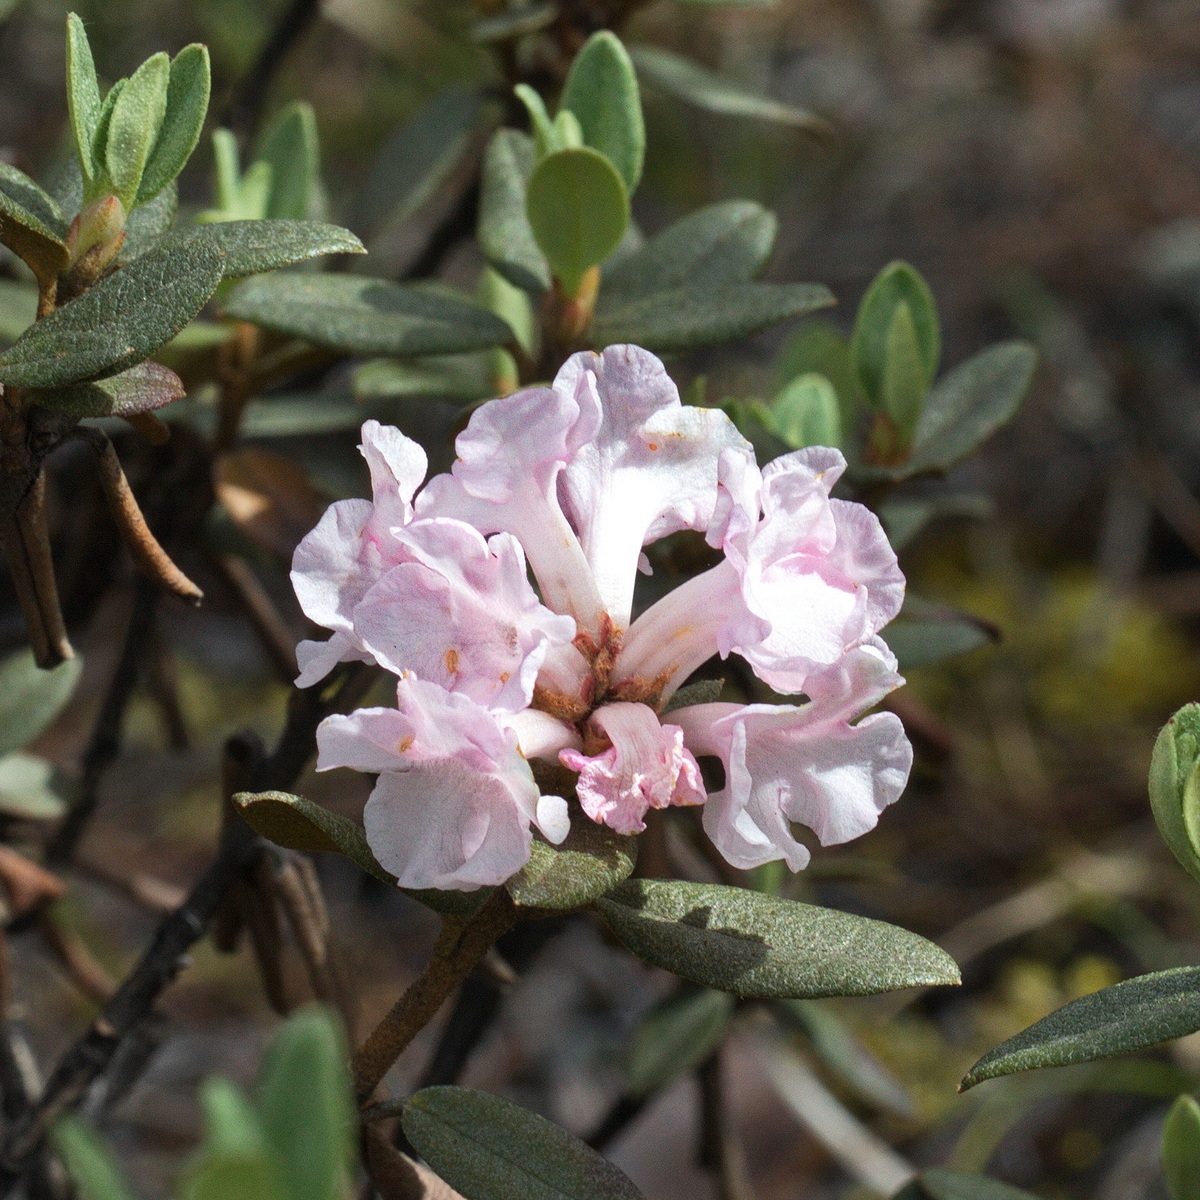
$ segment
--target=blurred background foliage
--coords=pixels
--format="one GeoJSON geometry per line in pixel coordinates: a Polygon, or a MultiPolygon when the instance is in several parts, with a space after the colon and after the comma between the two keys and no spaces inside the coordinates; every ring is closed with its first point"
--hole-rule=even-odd
{"type": "MultiPolygon", "coordinates": [[[[1200,1081],[1196,1037],[1138,1059],[995,1081],[959,1099],[953,1088],[975,1057],[1062,1003],[1136,972],[1195,961],[1200,945],[1196,892],[1153,833],[1144,791],[1153,733],[1176,706],[1200,693],[1200,2],[1188,0],[794,0],[731,7],[661,2],[637,9],[621,32],[628,43],[680,52],[749,92],[824,117],[828,131],[696,109],[643,77],[649,148],[634,215],[647,233],[717,199],[752,198],[779,214],[779,241],[768,279],[823,281],[840,300],[833,319],[845,333],[868,282],[895,257],[915,263],[936,293],[949,365],[1004,337],[1025,336],[1043,352],[1034,392],[1017,421],[947,480],[921,484],[913,495],[950,515],[916,532],[901,556],[915,591],[990,622],[1000,639],[948,664],[915,667],[894,701],[919,750],[911,789],[867,839],[819,855],[786,892],[893,920],[939,941],[964,964],[962,991],[828,1003],[795,1015],[803,1040],[767,1043],[751,1010],[724,1051],[749,1196],[869,1197],[894,1158],[984,1170],[1047,1197],[1129,1200],[1157,1196],[1157,1140],[1170,1098],[1200,1081]]],[[[402,221],[381,230],[368,269],[378,276],[418,275],[429,235],[470,200],[470,161],[501,117],[518,124],[494,51],[471,33],[480,13],[450,0],[327,0],[322,6],[251,0],[79,0],[102,77],[119,78],[152,52],[202,39],[213,51],[214,113],[240,131],[298,98],[314,105],[331,216],[363,232],[364,185],[378,205],[411,193],[402,221]],[[456,148],[410,131],[399,159],[392,138],[433,101],[466,103],[479,96],[477,128],[456,148]],[[311,15],[271,69],[261,107],[252,92],[273,34],[295,14],[311,15]],[[445,166],[424,191],[404,175],[414,149],[445,166]]],[[[226,586],[205,581],[211,600],[199,615],[163,607],[156,666],[141,682],[83,854],[82,899],[54,910],[63,938],[94,968],[92,997],[65,983],[59,958],[15,940],[17,1004],[43,1061],[55,1054],[151,933],[156,913],[205,860],[219,818],[210,795],[222,740],[242,725],[275,730],[286,694],[226,586]]],[[[593,1133],[626,1083],[620,1049],[668,984],[612,949],[584,919],[567,923],[506,992],[500,1019],[471,1062],[464,1082],[499,1090],[582,1134],[593,1133]]],[[[176,1031],[102,1127],[144,1196],[166,1195],[200,1133],[196,1082],[215,1068],[248,1082],[273,1020],[248,955],[222,956],[207,943],[165,1003],[176,1031]]],[[[0,25],[0,148],[7,159],[44,179],[63,148],[62,3],[26,0],[0,25]]],[[[434,932],[429,914],[334,861],[321,864],[349,966],[379,1011],[420,967],[434,932]]],[[[302,461],[311,481],[287,489],[286,519],[303,532],[327,498],[359,490],[352,381],[335,375],[322,384],[336,417],[274,439],[291,394],[248,423],[257,450],[302,461]]],[[[697,1153],[697,1090],[686,1076],[660,1094],[606,1149],[654,1200],[714,1195],[697,1153]]],[[[118,578],[83,639],[84,685],[34,749],[73,774],[136,588],[118,578]]],[[[677,380],[719,402],[771,395],[787,328],[672,363],[677,380]]],[[[426,395],[390,396],[381,412],[429,444],[435,470],[445,468],[462,401],[426,395]]],[[[482,261],[469,237],[459,237],[435,261],[438,276],[473,292],[482,261]]],[[[79,519],[80,468],[70,459],[57,467],[54,514],[61,542],[79,519]]],[[[305,794],[354,815],[366,788],[345,774],[307,779],[305,794]]],[[[303,627],[270,551],[244,542],[237,542],[297,632],[303,627]]],[[[212,160],[206,139],[180,183],[185,207],[209,207],[212,160]]],[[[256,496],[251,459],[225,483],[226,508],[256,496]]],[[[552,87],[562,68],[551,55],[526,67],[552,87]]],[[[436,1041],[434,1029],[400,1069],[414,1075],[436,1041]]],[[[0,636],[17,645],[20,618],[6,602],[0,636]]]]}

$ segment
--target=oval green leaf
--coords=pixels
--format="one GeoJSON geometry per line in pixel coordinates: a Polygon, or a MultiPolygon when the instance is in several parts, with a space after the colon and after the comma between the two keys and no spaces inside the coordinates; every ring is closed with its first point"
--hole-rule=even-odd
{"type": "Polygon", "coordinates": [[[64,707],[74,691],[82,670],[80,658],[68,660],[48,671],[38,668],[30,651],[22,650],[5,658],[0,664],[0,757],[24,747],[46,728],[64,707]]]}
{"type": "Polygon", "coordinates": [[[144,62],[125,83],[110,113],[104,153],[105,166],[115,192],[128,212],[134,208],[143,175],[166,113],[170,60],[165,53],[160,52],[144,62]]]}
{"type": "Polygon", "coordinates": [[[91,1128],[76,1117],[68,1115],[60,1119],[54,1127],[51,1138],[54,1149],[61,1158],[81,1200],[132,1200],[132,1195],[105,1143],[91,1128]]]}
{"type": "Polygon", "coordinates": [[[353,1161],[354,1102],[346,1065],[347,1053],[341,1028],[333,1014],[322,1008],[310,1008],[293,1015],[277,1033],[265,1057],[257,1093],[257,1105],[265,1135],[280,1159],[287,1200],[337,1200],[349,1193],[348,1165],[353,1161]]]}
{"type": "Polygon", "coordinates": [[[1200,1106],[1192,1096],[1184,1095],[1177,1098],[1169,1113],[1163,1131],[1161,1158],[1164,1177],[1171,1200],[1191,1200],[1200,1195],[1200,1106]]]}
{"type": "Polygon", "coordinates": [[[536,242],[526,210],[526,190],[536,162],[535,145],[529,136],[517,130],[501,129],[491,139],[486,152],[482,171],[479,217],[477,235],[480,246],[492,266],[515,286],[532,291],[545,291],[550,285],[550,270],[536,242]]]}
{"type": "Polygon", "coordinates": [[[191,242],[183,246],[155,247],[30,328],[0,359],[0,382],[20,386],[49,388],[114,375],[143,360],[175,336],[202,308],[223,278],[225,256],[213,246],[191,242]]]}
{"type": "Polygon", "coordinates": [[[929,394],[914,434],[912,455],[901,471],[905,476],[925,471],[945,471],[974,451],[999,428],[1012,419],[1029,390],[1037,362],[1037,352],[1027,342],[1011,341],[988,348],[957,367],[941,379],[929,394]]]}
{"type": "Polygon", "coordinates": [[[1190,966],[1136,977],[1073,1001],[993,1049],[973,1066],[959,1087],[962,1091],[992,1078],[1034,1069],[1093,1061],[1144,1049],[1200,1030],[1200,967],[1190,966]]]}
{"type": "Polygon", "coordinates": [[[893,337],[893,325],[896,312],[901,304],[908,305],[911,337],[915,344],[915,370],[923,369],[925,387],[934,379],[940,355],[940,325],[933,296],[923,277],[909,264],[897,260],[884,268],[871,284],[859,305],[851,347],[859,377],[867,394],[878,407],[883,407],[889,356],[889,338],[893,337]]]}
{"type": "Polygon", "coordinates": [[[756,278],[766,265],[776,241],[777,221],[773,214],[755,202],[738,200],[714,204],[689,215],[648,240],[642,247],[618,261],[603,273],[600,308],[612,308],[677,288],[705,288],[717,285],[744,283],[756,278]]]}
{"type": "Polygon", "coordinates": [[[189,159],[200,138],[208,108],[211,84],[209,53],[205,46],[195,43],[184,47],[170,64],[166,95],[165,114],[141,178],[136,197],[136,204],[140,206],[150,201],[178,176],[189,159]]]}
{"type": "Polygon", "coordinates": [[[464,352],[489,348],[509,342],[514,335],[505,322],[479,305],[446,293],[359,276],[323,274],[280,274],[247,281],[234,291],[224,306],[226,315],[346,353],[404,357],[464,352]]]}
{"type": "Polygon", "coordinates": [[[545,1119],[496,1096],[471,1089],[444,1086],[426,1088],[414,1094],[405,1107],[401,1122],[406,1136],[429,1165],[443,1180],[468,1200],[639,1200],[641,1193],[623,1173],[582,1142],[545,1119]]]}
{"type": "Polygon", "coordinates": [[[303,219],[311,214],[314,193],[319,179],[319,148],[315,114],[311,104],[305,101],[294,101],[282,109],[264,131],[257,145],[252,162],[269,164],[271,173],[271,186],[265,216],[275,218],[303,219]]]}
{"type": "Polygon", "coordinates": [[[65,241],[68,225],[58,203],[34,182],[15,167],[0,162],[0,240],[29,266],[37,278],[45,283],[55,279],[67,265],[69,254],[65,241]]]}
{"type": "MultiPolygon", "coordinates": [[[[360,825],[341,815],[296,795],[280,792],[236,793],[233,802],[249,825],[260,835],[283,847],[308,852],[333,852],[347,857],[365,872],[395,887],[395,878],[377,862],[367,842],[365,832],[360,825]]],[[[470,892],[400,889],[438,912],[459,914],[472,912],[486,895],[486,889],[470,892]]]]}
{"type": "Polygon", "coordinates": [[[644,960],[700,984],[748,998],[804,998],[875,994],[908,987],[958,984],[958,969],[952,959],[932,943],[899,927],[855,915],[774,898],[740,888],[662,880],[630,880],[596,905],[621,943],[644,960]]]}
{"type": "Polygon", "coordinates": [[[983,1176],[940,1168],[932,1168],[921,1173],[915,1183],[900,1193],[894,1200],[1038,1200],[1032,1194],[1025,1191],[983,1176]]]}
{"type": "Polygon", "coordinates": [[[37,390],[32,402],[43,408],[80,418],[121,417],[154,411],[182,398],[186,391],[183,381],[172,371],[158,363],[144,362],[119,374],[95,383],[80,384],[59,389],[37,390]]]}
{"type": "Polygon", "coordinates": [[[585,272],[604,261],[618,245],[629,223],[629,195],[617,171],[605,156],[587,146],[554,152],[541,159],[530,176],[526,198],[527,216],[537,244],[567,296],[576,296],[585,272]]]}
{"type": "Polygon", "coordinates": [[[624,182],[628,194],[632,195],[641,177],[645,148],[645,131],[636,73],[628,53],[616,35],[606,29],[592,35],[573,60],[560,100],[560,108],[572,112],[581,126],[584,143],[603,154],[613,165],[624,182]]]}
{"type": "Polygon", "coordinates": [[[63,816],[67,810],[70,787],[65,777],[49,761],[36,756],[15,751],[0,758],[0,813],[29,820],[52,820],[63,816]]]}
{"type": "Polygon", "coordinates": [[[713,287],[689,287],[660,292],[635,302],[600,308],[589,336],[595,346],[629,342],[660,353],[682,352],[750,336],[780,322],[833,304],[832,294],[822,285],[810,284],[745,283],[713,287]]]}
{"type": "Polygon", "coordinates": [[[224,255],[224,279],[234,279],[272,271],[331,254],[364,254],[365,249],[357,236],[342,227],[317,221],[269,218],[219,222],[177,231],[165,245],[210,244],[224,255]]]}
{"type": "Polygon", "coordinates": [[[569,834],[562,844],[553,846],[535,837],[530,860],[505,885],[515,903],[520,907],[553,910],[568,910],[582,907],[610,891],[631,874],[637,859],[637,839],[620,835],[588,819],[578,817],[573,821],[569,834]]]}

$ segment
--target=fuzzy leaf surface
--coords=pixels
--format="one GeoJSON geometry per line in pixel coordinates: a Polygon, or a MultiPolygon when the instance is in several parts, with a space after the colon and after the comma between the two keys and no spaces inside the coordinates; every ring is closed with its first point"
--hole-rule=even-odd
{"type": "Polygon", "coordinates": [[[585,144],[600,152],[614,165],[631,196],[640,180],[645,150],[645,130],[636,74],[628,53],[616,35],[606,29],[592,35],[573,60],[560,100],[560,109],[569,110],[579,121],[585,144]]]}
{"type": "Polygon", "coordinates": [[[210,244],[224,256],[223,278],[234,279],[272,271],[323,256],[342,253],[363,254],[365,250],[360,240],[348,230],[338,226],[316,221],[275,218],[258,220],[242,220],[213,223],[175,232],[167,245],[210,244]]]}
{"type": "Polygon", "coordinates": [[[469,1200],[640,1200],[641,1193],[622,1172],[581,1141],[545,1119],[499,1097],[471,1089],[443,1086],[419,1090],[406,1104],[402,1119],[404,1132],[425,1161],[450,1186],[469,1200]]]}
{"type": "Polygon", "coordinates": [[[95,382],[37,392],[35,403],[41,407],[80,418],[121,417],[154,411],[182,398],[186,392],[183,382],[173,371],[157,363],[147,361],[114,376],[95,382]]]}
{"type": "Polygon", "coordinates": [[[136,197],[136,204],[140,206],[151,200],[179,175],[198,143],[208,110],[211,82],[209,55],[206,46],[194,43],[183,48],[170,64],[166,95],[165,114],[141,178],[136,197]]]}
{"type": "Polygon", "coordinates": [[[435,291],[359,276],[324,274],[281,274],[246,281],[233,292],[223,309],[228,316],[351,354],[405,357],[473,351],[503,344],[514,336],[506,323],[489,311],[465,299],[435,291]]]}
{"type": "Polygon", "coordinates": [[[15,167],[0,162],[0,240],[29,265],[39,280],[48,281],[56,277],[66,266],[69,256],[65,241],[68,224],[57,202],[34,182],[15,167]]]}
{"type": "Polygon", "coordinates": [[[778,323],[833,304],[833,296],[824,286],[815,284],[740,283],[715,287],[673,289],[599,312],[590,334],[593,344],[633,343],[659,353],[680,352],[747,337],[778,323]]]}
{"type": "Polygon", "coordinates": [[[526,189],[536,163],[535,145],[528,135],[512,129],[501,129],[493,137],[487,149],[482,170],[480,206],[477,234],[480,247],[494,268],[514,285],[532,291],[543,291],[550,287],[550,270],[534,236],[526,210],[526,189]]]}
{"type": "Polygon", "coordinates": [[[773,214],[753,201],[734,200],[711,205],[685,217],[652,238],[604,272],[599,305],[602,312],[665,291],[681,288],[700,288],[748,282],[758,276],[767,263],[775,243],[777,222],[773,214]]]}
{"type": "Polygon", "coordinates": [[[592,821],[575,820],[564,843],[555,846],[534,838],[531,859],[505,885],[518,907],[566,910],[582,907],[610,891],[630,875],[636,863],[637,839],[620,835],[592,821]]]}
{"type": "Polygon", "coordinates": [[[214,246],[193,242],[183,246],[156,247],[31,327],[0,359],[0,382],[12,385],[47,388],[114,375],[144,359],[175,336],[202,308],[223,278],[226,257],[214,246]]]}
{"type": "Polygon", "coordinates": [[[899,927],[855,915],[784,900],[738,888],[686,882],[642,879],[629,881],[595,905],[619,940],[643,960],[700,984],[747,998],[813,998],[825,996],[874,994],[908,987],[957,984],[960,976],[952,959],[932,943],[899,927]]]}
{"type": "Polygon", "coordinates": [[[1074,1000],[993,1049],[974,1065],[960,1085],[964,1090],[985,1080],[1032,1069],[1093,1061],[1144,1049],[1200,1030],[1200,967],[1190,966],[1136,977],[1074,1000]]]}

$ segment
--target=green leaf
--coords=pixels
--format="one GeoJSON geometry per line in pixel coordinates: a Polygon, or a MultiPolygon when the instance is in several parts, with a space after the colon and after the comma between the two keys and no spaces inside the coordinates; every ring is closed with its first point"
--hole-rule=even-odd
{"type": "Polygon", "coordinates": [[[736,1003],[727,993],[685,985],[656,1005],[640,1019],[632,1038],[626,1087],[627,1095],[640,1097],[660,1089],[705,1061],[720,1046],[736,1003]]]}
{"type": "Polygon", "coordinates": [[[47,283],[56,278],[65,268],[69,260],[69,252],[65,242],[68,226],[59,205],[32,180],[14,167],[0,162],[0,240],[28,265],[40,281],[47,283]]]}
{"type": "Polygon", "coordinates": [[[197,314],[222,281],[225,257],[212,245],[190,242],[181,246],[155,247],[31,327],[0,359],[0,383],[31,387],[52,387],[114,375],[144,359],[175,336],[197,314]]]}
{"type": "Polygon", "coordinates": [[[1161,835],[1181,865],[1196,879],[1200,881],[1200,705],[1192,703],[1178,710],[1159,733],[1153,751],[1149,774],[1149,796],[1153,814],[1161,835]]]}
{"type": "Polygon", "coordinates": [[[907,930],[855,915],[774,898],[738,888],[684,882],[641,879],[628,881],[596,905],[615,934],[631,951],[648,962],[700,984],[749,998],[810,998],[839,995],[867,995],[909,987],[957,984],[960,980],[955,962],[937,947],[907,930]]]}
{"type": "Polygon", "coordinates": [[[999,641],[999,631],[992,625],[967,613],[928,601],[910,593],[898,618],[887,627],[882,636],[899,660],[899,668],[902,672],[943,661],[999,641]]]}
{"type": "Polygon", "coordinates": [[[107,142],[113,111],[121,94],[128,83],[128,79],[119,79],[109,90],[102,104],[94,133],[92,149],[92,158],[96,167],[96,175],[92,180],[81,181],[83,189],[82,194],[84,202],[91,203],[113,193],[113,185],[106,164],[107,142]]]}
{"type": "MultiPolygon", "coordinates": [[[[488,398],[493,393],[485,354],[438,356],[409,360],[378,359],[362,364],[354,374],[354,394],[361,399],[389,398],[438,399],[462,402],[471,402],[488,398]]],[[[362,408],[355,408],[359,415],[359,425],[362,419],[362,408]]]]}
{"type": "Polygon", "coordinates": [[[263,132],[253,157],[255,162],[265,162],[271,166],[271,188],[265,216],[277,218],[304,219],[310,215],[319,176],[319,149],[315,115],[311,104],[305,101],[294,101],[281,110],[263,132]]]}
{"type": "Polygon", "coordinates": [[[47,760],[18,751],[0,757],[0,813],[29,820],[52,820],[62,817],[69,808],[70,788],[64,776],[47,760]]]}
{"type": "Polygon", "coordinates": [[[1164,1177],[1171,1200],[1193,1200],[1200,1195],[1200,1106],[1192,1096],[1182,1095],[1177,1098],[1168,1115],[1163,1131],[1161,1156],[1164,1177]]]}
{"type": "Polygon", "coordinates": [[[207,244],[216,248],[224,257],[223,278],[234,279],[272,271],[331,254],[363,254],[365,250],[358,238],[343,227],[315,221],[283,219],[225,221],[177,231],[165,245],[207,244]]]}
{"type": "Polygon", "coordinates": [[[93,148],[102,104],[93,57],[85,28],[77,14],[69,13],[67,20],[67,39],[66,62],[68,109],[79,164],[84,179],[90,182],[97,174],[99,169],[94,156],[93,148]]]}
{"type": "Polygon", "coordinates": [[[1033,1195],[1025,1191],[979,1175],[933,1167],[921,1173],[916,1181],[896,1195],[895,1200],[1038,1200],[1033,1195]]]}
{"type": "Polygon", "coordinates": [[[593,34],[573,60],[560,100],[560,108],[572,112],[579,121],[585,144],[603,154],[614,166],[624,182],[628,194],[632,195],[641,177],[645,148],[645,131],[636,74],[628,53],[616,35],[606,30],[593,34]]]}
{"type": "Polygon", "coordinates": [[[101,381],[36,392],[34,402],[40,407],[79,418],[121,417],[154,411],[182,398],[186,392],[184,384],[174,372],[155,362],[144,362],[128,370],[101,381]]]}
{"type": "Polygon", "coordinates": [[[31,285],[0,278],[0,343],[12,344],[35,320],[38,298],[37,288],[31,285]]]}
{"type": "Polygon", "coordinates": [[[211,84],[211,74],[208,50],[205,46],[194,43],[185,47],[170,64],[166,95],[165,113],[137,191],[135,205],[145,205],[171,183],[183,169],[199,141],[208,108],[211,84]]]}
{"type": "Polygon", "coordinates": [[[851,449],[867,402],[855,369],[848,342],[831,322],[820,320],[804,324],[784,345],[775,363],[775,375],[781,387],[802,374],[819,374],[829,380],[837,394],[841,417],[841,426],[847,437],[847,449],[851,449]]]}
{"type": "Polygon", "coordinates": [[[903,470],[907,475],[925,471],[946,471],[975,450],[999,428],[1012,419],[1029,390],[1037,361],[1037,353],[1028,343],[1011,341],[990,347],[961,364],[939,381],[930,393],[915,431],[911,456],[903,470]]]}
{"type": "Polygon", "coordinates": [[[537,909],[568,910],[580,908],[612,890],[632,873],[637,857],[637,840],[617,833],[592,821],[578,818],[572,822],[570,831],[562,844],[553,846],[536,837],[533,842],[531,858],[522,869],[509,879],[505,885],[517,906],[537,909]]]}
{"type": "Polygon", "coordinates": [[[105,167],[115,192],[128,212],[135,206],[142,178],[165,116],[171,60],[161,51],[145,61],[126,82],[111,111],[104,152],[105,167]]]}
{"type": "Polygon", "coordinates": [[[171,181],[149,201],[135,209],[127,218],[125,228],[126,236],[117,261],[123,266],[152,248],[160,238],[172,229],[178,209],[178,191],[175,182],[171,181]]]}
{"type": "Polygon", "coordinates": [[[552,120],[541,96],[536,90],[527,84],[522,83],[514,86],[513,93],[527,110],[534,139],[535,150],[539,159],[552,151],[563,148],[560,142],[552,120]]]}
{"type": "Polygon", "coordinates": [[[23,748],[49,726],[71,697],[80,677],[82,666],[80,658],[71,659],[49,670],[38,669],[30,650],[21,650],[0,661],[0,756],[23,748]]]}
{"type": "Polygon", "coordinates": [[[471,36],[476,42],[487,43],[516,39],[538,31],[553,22],[559,15],[558,5],[551,2],[526,4],[516,8],[500,11],[476,21],[471,25],[471,36]]]}
{"type": "Polygon", "coordinates": [[[770,427],[792,450],[813,446],[841,447],[843,440],[840,410],[837,396],[831,383],[821,375],[810,374],[800,376],[787,385],[775,398],[768,412],[771,423],[770,427]]]}
{"type": "Polygon", "coordinates": [[[1200,967],[1190,966],[1136,977],[1085,996],[1062,1007],[989,1052],[973,1066],[959,1087],[963,1091],[985,1080],[1037,1068],[1092,1061],[1142,1049],[1200,1030],[1200,967]]]}
{"type": "Polygon", "coordinates": [[[183,1200],[291,1200],[284,1187],[282,1164],[267,1140],[256,1112],[236,1086],[229,1080],[214,1076],[201,1085],[200,1096],[206,1119],[207,1136],[199,1154],[185,1180],[182,1194],[183,1200]]]}
{"type": "Polygon", "coordinates": [[[487,148],[482,169],[479,217],[477,235],[481,249],[493,267],[514,285],[532,291],[545,291],[550,285],[550,270],[536,242],[526,210],[526,189],[537,159],[534,143],[527,135],[513,129],[501,129],[494,135],[487,148]]]}
{"type": "Polygon", "coordinates": [[[918,336],[911,308],[906,301],[901,301],[894,309],[885,344],[885,361],[880,400],[882,409],[890,416],[904,443],[908,443],[920,417],[929,383],[918,340],[918,336]]]}
{"type": "MultiPolygon", "coordinates": [[[[897,308],[907,303],[916,362],[902,367],[904,375],[914,374],[920,380],[922,367],[925,389],[935,377],[940,356],[940,325],[933,296],[921,275],[907,263],[896,261],[884,268],[870,285],[859,306],[851,348],[858,374],[867,396],[876,407],[885,407],[884,397],[888,367],[889,339],[896,335],[903,339],[911,336],[908,328],[898,335],[892,334],[897,308]]],[[[904,353],[913,353],[906,345],[904,353]]]]}
{"type": "MultiPolygon", "coordinates": [[[[359,824],[301,797],[281,792],[237,793],[232,800],[249,825],[262,836],[280,846],[301,851],[338,853],[348,858],[367,874],[395,887],[395,878],[377,862],[367,842],[365,832],[359,824]]],[[[401,889],[439,912],[456,913],[473,911],[478,905],[481,893],[448,892],[401,889]]]]}
{"type": "Polygon", "coordinates": [[[456,86],[439,91],[396,131],[377,154],[366,182],[355,198],[351,217],[346,223],[373,242],[403,228],[409,217],[431,199],[466,152],[481,116],[482,98],[479,88],[456,86]]]}
{"type": "Polygon", "coordinates": [[[440,292],[359,276],[324,274],[280,274],[247,281],[234,290],[223,308],[228,316],[351,354],[397,356],[401,357],[468,352],[506,343],[514,336],[506,324],[493,314],[470,301],[440,292]]]}
{"type": "Polygon", "coordinates": [[[713,286],[745,283],[757,277],[766,265],[776,240],[777,222],[774,215],[753,201],[729,201],[708,206],[680,220],[604,271],[599,304],[601,312],[673,289],[705,289],[713,286]]]}
{"type": "Polygon", "coordinates": [[[823,285],[799,284],[742,283],[706,288],[684,288],[661,292],[647,298],[598,312],[590,335],[595,346],[630,342],[659,353],[680,352],[747,337],[777,323],[832,304],[834,299],[823,285]]]}
{"type": "Polygon", "coordinates": [[[132,1195],[109,1150],[92,1128],[74,1116],[61,1117],[52,1130],[51,1140],[55,1151],[63,1161],[80,1200],[132,1200],[132,1195]]]}
{"type": "Polygon", "coordinates": [[[527,292],[514,286],[491,267],[485,267],[481,275],[478,291],[478,298],[483,305],[503,320],[513,332],[518,343],[531,357],[535,357],[539,331],[538,317],[534,310],[527,292]]]}
{"type": "Polygon", "coordinates": [[[425,1161],[451,1188],[472,1200],[639,1200],[641,1194],[625,1175],[591,1148],[545,1119],[496,1096],[471,1089],[444,1086],[421,1089],[406,1104],[401,1122],[406,1136],[425,1161]]]}
{"type": "Polygon", "coordinates": [[[629,221],[629,200],[624,184],[612,164],[601,154],[585,146],[553,152],[540,160],[529,179],[526,202],[529,223],[538,246],[567,296],[576,296],[585,272],[607,259],[621,240],[629,221]]]}
{"type": "Polygon", "coordinates": [[[630,48],[629,53],[638,72],[643,78],[678,99],[714,114],[765,120],[811,131],[823,132],[829,127],[823,119],[807,111],[748,92],[726,79],[681,56],[660,48],[639,46],[630,48]]]}
{"type": "Polygon", "coordinates": [[[277,1032],[265,1057],[257,1093],[258,1108],[266,1137],[280,1158],[286,1200],[343,1200],[349,1190],[348,1166],[353,1158],[354,1103],[346,1066],[347,1052],[340,1026],[331,1011],[315,1007],[298,1012],[277,1032]]]}

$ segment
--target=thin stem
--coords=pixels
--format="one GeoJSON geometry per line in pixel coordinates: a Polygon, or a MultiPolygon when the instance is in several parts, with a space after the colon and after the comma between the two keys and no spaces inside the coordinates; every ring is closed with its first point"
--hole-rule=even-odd
{"type": "Polygon", "coordinates": [[[112,444],[106,435],[96,429],[80,427],[77,434],[87,442],[96,455],[98,472],[114,519],[139,569],[166,589],[187,602],[198,606],[204,594],[172,561],[148,527],[112,444]]]}
{"type": "Polygon", "coordinates": [[[43,668],[51,668],[74,656],[63,621],[54,570],[45,513],[45,471],[39,470],[31,486],[17,506],[13,517],[3,531],[3,543],[13,582],[25,620],[36,662],[43,668]]]}
{"type": "Polygon", "coordinates": [[[369,1102],[384,1076],[417,1034],[435,1015],[452,990],[464,980],[500,935],[514,924],[517,912],[504,888],[499,888],[465,924],[446,918],[430,964],[377,1026],[354,1056],[351,1065],[355,1088],[360,1104],[369,1102]]]}
{"type": "Polygon", "coordinates": [[[718,1200],[753,1200],[742,1147],[732,1126],[721,1071],[720,1053],[718,1049],[696,1070],[701,1092],[701,1108],[699,1162],[714,1173],[718,1200]]]}

